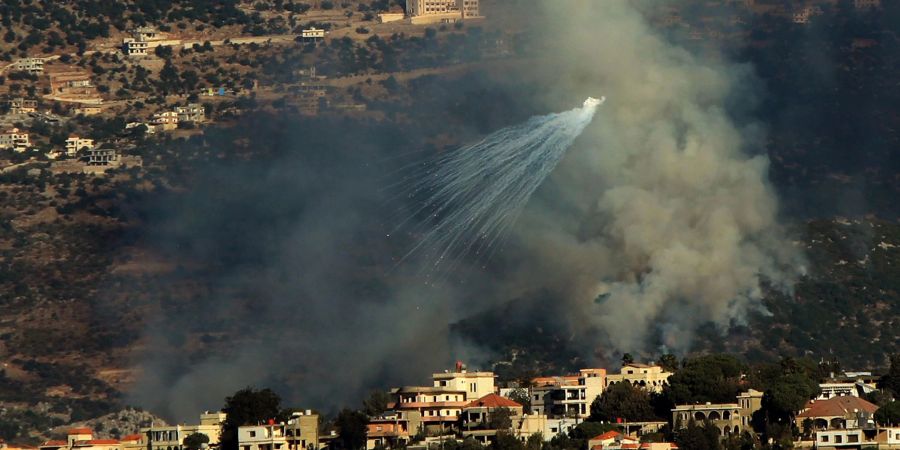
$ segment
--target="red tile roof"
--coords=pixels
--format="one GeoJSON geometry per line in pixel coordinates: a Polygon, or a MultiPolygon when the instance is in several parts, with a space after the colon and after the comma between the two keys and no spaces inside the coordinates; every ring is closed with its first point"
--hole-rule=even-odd
{"type": "Polygon", "coordinates": [[[144,435],[140,434],[130,434],[132,435],[127,435],[123,437],[122,437],[121,441],[140,441],[144,435]]]}
{"type": "Polygon", "coordinates": [[[43,447],[61,446],[65,446],[67,445],[67,441],[59,440],[49,440],[40,445],[43,447]]]}
{"type": "Polygon", "coordinates": [[[590,441],[599,440],[605,440],[612,439],[616,437],[621,435],[621,433],[613,430],[614,431],[609,431],[590,439],[590,441]]]}
{"type": "Polygon", "coordinates": [[[481,407],[494,408],[506,407],[507,408],[521,408],[522,405],[514,401],[492,393],[484,396],[468,404],[466,407],[471,408],[481,407]]]}
{"type": "Polygon", "coordinates": [[[839,396],[824,400],[816,400],[808,402],[805,407],[807,409],[796,416],[800,418],[833,417],[839,416],[842,417],[853,414],[854,410],[863,411],[870,413],[874,413],[879,407],[863,399],[852,396],[839,396]]]}
{"type": "Polygon", "coordinates": [[[67,435],[75,435],[88,434],[92,434],[92,430],[90,428],[84,427],[80,427],[82,428],[73,428],[69,430],[68,429],[67,435]]]}
{"type": "Polygon", "coordinates": [[[116,445],[120,443],[118,440],[114,439],[92,439],[94,440],[90,440],[86,441],[86,444],[91,445],[116,445]]]}

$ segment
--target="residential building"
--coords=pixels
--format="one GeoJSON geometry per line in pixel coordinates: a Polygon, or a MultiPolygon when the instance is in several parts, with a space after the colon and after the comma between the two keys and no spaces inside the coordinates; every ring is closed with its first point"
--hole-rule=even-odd
{"type": "Polygon", "coordinates": [[[15,70],[25,71],[31,74],[36,74],[34,75],[42,74],[44,70],[44,60],[41,58],[24,58],[16,61],[14,65],[15,70]]]}
{"type": "Polygon", "coordinates": [[[37,110],[37,100],[32,100],[20,98],[17,98],[6,101],[9,108],[9,113],[14,114],[20,114],[35,113],[37,110]]]}
{"type": "Polygon", "coordinates": [[[503,428],[509,430],[515,425],[521,426],[518,419],[523,416],[523,406],[514,401],[492,393],[471,402],[462,409],[461,420],[462,434],[463,438],[471,437],[485,445],[493,442],[499,429],[495,423],[491,423],[491,416],[501,409],[509,410],[509,428],[503,428]]]}
{"type": "Polygon", "coordinates": [[[619,374],[611,374],[606,377],[606,387],[610,384],[622,381],[627,381],[634,385],[643,387],[649,391],[659,393],[666,384],[668,379],[673,374],[664,370],[661,366],[636,363],[629,363],[622,366],[619,374]]]}
{"type": "Polygon", "coordinates": [[[50,83],[52,92],[59,94],[79,94],[92,93],[93,86],[89,73],[82,71],[68,71],[64,72],[57,72],[50,75],[50,83]]]}
{"type": "Polygon", "coordinates": [[[301,37],[303,41],[308,42],[313,42],[318,41],[324,39],[325,35],[325,30],[313,27],[308,29],[303,29],[301,32],[301,37]]]}
{"type": "Polygon", "coordinates": [[[66,141],[66,155],[70,157],[76,156],[77,152],[85,148],[93,148],[94,144],[94,139],[82,138],[73,135],[69,137],[66,141]]]}
{"type": "Polygon", "coordinates": [[[92,166],[108,168],[109,167],[115,167],[119,165],[118,152],[108,144],[105,144],[99,148],[91,148],[87,150],[86,161],[86,166],[92,166]]]}
{"type": "Polygon", "coordinates": [[[426,433],[436,435],[455,430],[463,407],[470,403],[466,399],[466,391],[453,389],[445,387],[425,387],[410,386],[393,389],[392,393],[395,397],[395,409],[400,413],[400,417],[408,420],[410,430],[414,434],[421,430],[426,433]]]}
{"type": "Polygon", "coordinates": [[[407,15],[411,17],[411,22],[415,24],[421,24],[443,22],[453,22],[467,18],[480,17],[479,0],[407,0],[406,4],[407,10],[407,15]]]}
{"type": "Polygon", "coordinates": [[[750,388],[748,391],[739,393],[737,397],[740,413],[741,429],[747,430],[751,429],[752,415],[761,408],[762,400],[764,393],[750,388]]]}
{"type": "Polygon", "coordinates": [[[195,425],[189,425],[183,424],[177,425],[153,426],[141,429],[141,434],[147,437],[147,442],[143,449],[148,450],[182,450],[184,438],[195,433],[202,433],[209,437],[209,442],[210,446],[217,446],[222,428],[222,424],[226,418],[226,414],[219,411],[211,412],[207,411],[200,415],[200,423],[195,425]]]}
{"type": "Polygon", "coordinates": [[[879,446],[883,447],[900,449],[900,427],[881,427],[877,429],[876,440],[879,446]]]}
{"type": "Polygon", "coordinates": [[[23,152],[31,146],[29,139],[29,135],[27,132],[21,131],[17,128],[13,128],[0,134],[0,149],[11,149],[17,152],[23,152]]]}
{"type": "Polygon", "coordinates": [[[148,55],[149,46],[149,42],[133,38],[123,38],[123,50],[127,56],[144,56],[148,55]]]}
{"type": "Polygon", "coordinates": [[[276,423],[273,418],[266,424],[242,426],[238,427],[238,444],[240,450],[312,450],[318,447],[318,415],[308,410],[304,412],[295,412],[287,422],[276,423]]]}
{"type": "Polygon", "coordinates": [[[495,385],[495,376],[493,372],[469,372],[463,363],[457,362],[454,371],[445,371],[441,373],[435,373],[432,375],[434,387],[440,387],[465,392],[465,400],[474,400],[496,392],[495,385]]]}
{"type": "Polygon", "coordinates": [[[114,439],[94,439],[93,432],[90,428],[74,428],[67,431],[67,435],[66,440],[53,440],[47,441],[39,446],[39,450],[122,450],[121,441],[114,439]]]}
{"type": "Polygon", "coordinates": [[[543,432],[544,440],[550,440],[558,434],[565,434],[582,422],[582,419],[571,417],[555,417],[551,418],[544,415],[539,415],[547,418],[543,432]]]}
{"type": "Polygon", "coordinates": [[[828,382],[819,384],[821,391],[820,395],[815,400],[825,400],[833,397],[842,396],[850,396],[859,397],[877,390],[876,384],[860,380],[853,382],[828,382]]]}
{"type": "Polygon", "coordinates": [[[531,391],[532,401],[532,411],[537,414],[545,414],[550,417],[575,417],[584,418],[590,415],[590,405],[596,398],[602,394],[607,384],[607,377],[605,369],[582,369],[579,374],[575,375],[548,377],[539,377],[532,380],[534,385],[531,391]]]}
{"type": "Polygon", "coordinates": [[[155,28],[151,27],[139,27],[131,31],[134,39],[138,40],[145,41],[155,40],[160,38],[159,33],[155,28]]]}
{"type": "Polygon", "coordinates": [[[741,417],[739,404],[735,403],[715,404],[708,403],[696,405],[678,405],[672,410],[672,422],[674,430],[685,428],[692,420],[697,423],[709,422],[715,425],[719,429],[722,436],[726,436],[733,433],[738,434],[745,429],[741,417]]]}
{"type": "Polygon", "coordinates": [[[877,448],[876,438],[877,434],[875,429],[865,430],[858,428],[853,429],[837,429],[817,431],[815,434],[815,447],[820,450],[825,449],[830,449],[853,448],[857,449],[865,447],[874,446],[877,448]]]}
{"type": "Polygon", "coordinates": [[[588,440],[588,450],[601,450],[627,448],[637,448],[637,445],[641,442],[637,438],[625,435],[617,431],[610,431],[594,437],[588,440]]]}
{"type": "Polygon", "coordinates": [[[865,428],[875,426],[872,416],[879,407],[863,399],[852,396],[838,396],[825,400],[812,400],[806,404],[804,408],[795,418],[797,425],[802,428],[803,421],[811,420],[812,429],[818,431],[836,429],[865,428]]]}
{"type": "Polygon", "coordinates": [[[399,21],[403,20],[405,17],[405,13],[401,10],[392,10],[388,12],[380,13],[377,15],[379,23],[387,23],[399,21]]]}
{"type": "Polygon", "coordinates": [[[81,105],[76,107],[71,110],[73,115],[77,116],[78,115],[82,115],[87,116],[99,114],[102,110],[101,106],[91,105],[81,105]]]}
{"type": "Polygon", "coordinates": [[[165,131],[177,128],[179,121],[177,112],[173,111],[164,111],[166,112],[157,113],[152,116],[150,123],[156,127],[159,130],[165,131]]]}
{"type": "Polygon", "coordinates": [[[203,105],[193,103],[186,106],[179,106],[174,109],[178,117],[179,122],[205,122],[205,108],[203,105]]]}
{"type": "Polygon", "coordinates": [[[367,439],[366,450],[372,450],[377,447],[390,448],[405,447],[410,439],[409,419],[402,419],[400,413],[393,411],[371,419],[367,425],[367,439]]]}

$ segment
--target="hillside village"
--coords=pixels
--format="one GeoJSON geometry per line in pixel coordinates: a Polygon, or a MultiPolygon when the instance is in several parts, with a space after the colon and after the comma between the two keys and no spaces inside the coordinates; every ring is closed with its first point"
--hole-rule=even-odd
{"type": "MultiPolygon", "coordinates": [[[[140,337],[148,311],[163,310],[186,314],[180,301],[207,290],[191,263],[172,263],[156,248],[143,247],[137,236],[148,215],[141,202],[165,192],[180,196],[193,176],[219,160],[251,161],[268,153],[264,140],[240,135],[245,129],[272,135],[286,116],[301,118],[297,129],[312,135],[322,126],[376,129],[386,122],[430,129],[429,148],[440,149],[454,143],[448,130],[477,115],[461,109],[449,120],[410,98],[413,92],[456,97],[498,95],[499,85],[478,85],[467,75],[496,67],[525,72],[539,40],[514,19],[492,15],[498,3],[487,0],[259,1],[140,2],[143,6],[119,10],[110,2],[84,2],[12,1],[0,6],[5,35],[0,50],[0,196],[4,201],[0,239],[5,294],[0,323],[3,369],[0,381],[2,449],[81,450],[260,450],[416,448],[566,450],[764,448],[900,448],[896,362],[889,373],[820,370],[794,364],[732,367],[702,358],[719,372],[708,384],[689,366],[627,363],[616,369],[589,368],[563,376],[577,358],[565,352],[565,339],[541,334],[540,362],[513,344],[492,349],[512,362],[482,372],[459,365],[418,386],[397,387],[375,396],[377,407],[345,411],[334,418],[314,409],[272,411],[236,425],[221,411],[197,411],[198,421],[180,425],[145,424],[127,433],[68,426],[121,408],[123,395],[138,375],[130,366],[134,348],[148,345],[140,337]],[[227,429],[234,434],[227,446],[219,444],[227,429]],[[116,245],[128,249],[123,256],[112,256],[116,245]],[[449,92],[428,89],[438,84],[449,92]]],[[[898,312],[900,228],[895,220],[869,215],[861,219],[812,219],[801,234],[820,272],[799,284],[795,302],[770,300],[772,315],[757,319],[759,327],[728,341],[711,332],[697,346],[707,352],[732,352],[754,362],[781,356],[836,353],[855,367],[886,367],[887,355],[900,351],[898,312]]],[[[850,36],[832,49],[863,67],[842,72],[848,86],[875,86],[852,97],[891,100],[889,51],[898,45],[895,35],[865,25],[897,11],[897,3],[874,0],[723,0],[655,10],[648,14],[664,33],[704,51],[723,47],[752,59],[771,47],[796,57],[787,43],[818,30],[827,18],[852,13],[863,19],[845,24],[850,36]]],[[[777,183],[824,192],[859,181],[827,164],[830,151],[847,143],[798,134],[783,120],[774,128],[768,144],[777,183]]],[[[812,65],[773,58],[760,65],[763,76],[778,80],[803,79],[800,88],[787,82],[774,88],[814,103],[817,94],[798,73],[812,65]]],[[[861,169],[865,184],[883,188],[870,204],[881,212],[896,212],[900,179],[883,166],[861,169]]],[[[213,328],[188,337],[165,327],[172,340],[183,339],[185,351],[200,355],[225,343],[228,331],[213,328]]],[[[490,310],[482,318],[460,321],[460,333],[485,345],[499,332],[490,310]]],[[[896,138],[900,116],[880,111],[876,104],[853,118],[896,138]]]]}
{"type": "Polygon", "coordinates": [[[539,376],[529,380],[498,384],[494,372],[470,370],[459,361],[453,369],[434,373],[429,384],[373,392],[360,411],[345,409],[329,420],[310,409],[279,409],[278,396],[268,390],[243,389],[227,399],[222,411],[198,412],[199,422],[175,425],[149,424],[127,435],[120,431],[100,433],[85,427],[59,428],[59,437],[34,446],[4,445],[8,449],[73,450],[170,450],[195,449],[286,450],[332,449],[359,450],[461,448],[611,450],[634,449],[739,449],[764,448],[869,449],[900,449],[900,401],[891,399],[900,387],[900,358],[894,358],[890,372],[879,376],[868,372],[821,373],[836,366],[824,362],[815,367],[804,361],[783,360],[780,366],[747,368],[725,354],[684,360],[679,368],[670,354],[663,365],[634,363],[627,358],[615,372],[599,368],[582,369],[575,375],[539,376]],[[825,377],[819,384],[811,379],[815,371],[825,377]],[[680,397],[694,401],[665,403],[680,397]],[[730,390],[737,393],[727,401],[722,401],[730,390]],[[774,369],[775,374],[752,373],[774,369]],[[768,384],[766,391],[753,389],[768,384]]]}

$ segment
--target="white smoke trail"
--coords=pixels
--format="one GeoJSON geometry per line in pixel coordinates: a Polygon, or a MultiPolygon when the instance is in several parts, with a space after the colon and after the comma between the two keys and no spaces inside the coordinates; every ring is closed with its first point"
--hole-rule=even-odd
{"type": "Polygon", "coordinates": [[[470,254],[480,257],[487,256],[506,230],[513,224],[533,193],[556,166],[574,141],[591,121],[597,108],[605,100],[588,97],[582,107],[563,112],[533,117],[523,123],[496,131],[475,144],[464,146],[446,155],[441,155],[424,165],[429,168],[424,174],[415,177],[410,189],[410,195],[425,195],[424,203],[418,213],[429,213],[422,237],[409,253],[423,252],[435,267],[446,260],[454,260],[470,254]]]}

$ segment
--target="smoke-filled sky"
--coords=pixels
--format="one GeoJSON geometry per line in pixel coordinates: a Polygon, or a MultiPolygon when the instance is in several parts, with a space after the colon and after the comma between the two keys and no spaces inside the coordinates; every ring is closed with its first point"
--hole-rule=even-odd
{"type": "MultiPolygon", "coordinates": [[[[396,267],[393,262],[412,241],[387,237],[406,208],[391,192],[392,157],[430,138],[414,127],[334,121],[285,120],[290,129],[266,139],[282,149],[262,162],[212,165],[194,182],[189,194],[174,196],[161,205],[149,240],[189,261],[207,261],[214,281],[210,290],[190,300],[197,315],[167,314],[152,323],[146,332],[157,351],[140,357],[143,375],[129,400],[176,419],[189,419],[201,410],[220,407],[225,396],[246,385],[272,386],[293,406],[327,409],[342,405],[356,406],[370,388],[426,382],[428,373],[447,367],[455,359],[490,361],[476,343],[455,341],[448,333],[449,324],[532,291],[546,289],[558,294],[558,310],[578,336],[586,356],[668,349],[687,351],[695,328],[710,320],[725,329],[760,307],[760,278],[788,287],[803,261],[778,223],[778,201],[767,179],[767,159],[756,152],[766,129],[762,123],[736,123],[735,105],[753,106],[753,69],[704,59],[659,38],[627,0],[511,2],[509,14],[532,13],[531,21],[548,35],[530,74],[511,73],[491,80],[469,79],[509,96],[513,111],[492,104],[476,105],[488,124],[459,121],[460,140],[477,139],[475,130],[508,125],[534,111],[549,112],[574,108],[588,96],[608,96],[593,121],[525,211],[502,254],[485,265],[462,266],[442,283],[425,283],[414,259],[396,267]],[[241,337],[220,347],[217,353],[187,356],[167,335],[172,329],[200,332],[218,327],[241,337]],[[516,78],[526,76],[544,89],[519,92],[516,78]]],[[[428,100],[430,108],[459,109],[459,92],[428,100]]]]}

